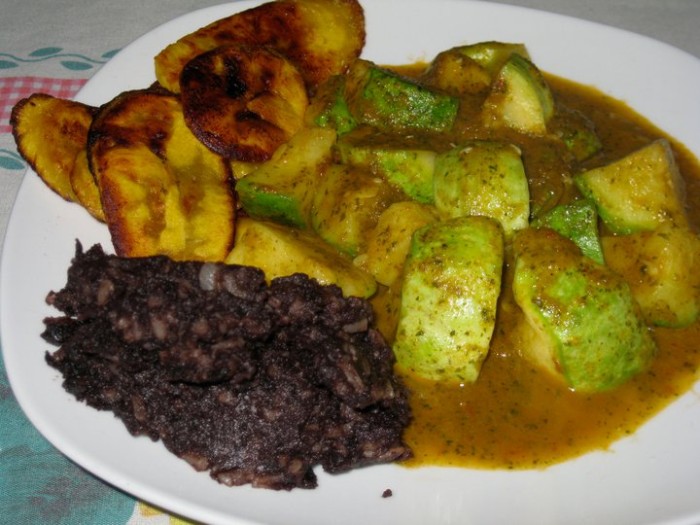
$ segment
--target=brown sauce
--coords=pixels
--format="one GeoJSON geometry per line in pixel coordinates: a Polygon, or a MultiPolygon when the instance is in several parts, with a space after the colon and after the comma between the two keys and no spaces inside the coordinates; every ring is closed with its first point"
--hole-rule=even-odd
{"type": "MultiPolygon", "coordinates": [[[[646,421],[688,390],[698,378],[700,363],[700,321],[684,329],[653,329],[659,352],[650,369],[613,391],[588,395],[573,392],[519,356],[523,343],[516,328],[520,318],[520,311],[507,292],[501,300],[496,331],[488,358],[477,381],[470,385],[450,385],[427,382],[410,376],[404,378],[411,391],[414,420],[404,436],[416,456],[405,465],[447,465],[478,468],[520,469],[545,467],[598,449],[607,449],[615,441],[633,433],[646,421]]],[[[656,138],[666,135],[622,103],[612,99],[595,90],[552,76],[547,76],[558,102],[587,116],[593,121],[604,146],[603,152],[587,162],[591,165],[602,164],[621,157],[656,138]]],[[[686,181],[691,220],[697,226],[700,222],[700,168],[696,159],[680,144],[668,137],[672,142],[678,163],[686,181]]],[[[537,165],[537,158],[547,153],[530,145],[530,185],[544,194],[550,191],[560,202],[567,199],[567,188],[560,187],[560,166],[537,165]]],[[[380,322],[392,323],[382,318],[381,308],[392,310],[392,303],[378,298],[380,322]]],[[[479,129],[463,131],[463,136],[479,136],[479,129]]],[[[584,164],[566,169],[586,168],[584,164]]]]}
{"type": "Polygon", "coordinates": [[[416,455],[407,465],[435,464],[472,467],[516,469],[542,467],[578,456],[595,449],[606,449],[615,441],[634,432],[639,426],[693,385],[700,360],[700,326],[697,322],[689,328],[680,330],[656,330],[655,334],[660,351],[651,368],[613,391],[589,395],[576,393],[559,384],[518,356],[519,341],[508,333],[508,319],[501,317],[501,330],[494,339],[490,354],[477,381],[471,385],[459,386],[425,382],[409,377],[405,379],[412,393],[413,422],[404,436],[416,455]]]}

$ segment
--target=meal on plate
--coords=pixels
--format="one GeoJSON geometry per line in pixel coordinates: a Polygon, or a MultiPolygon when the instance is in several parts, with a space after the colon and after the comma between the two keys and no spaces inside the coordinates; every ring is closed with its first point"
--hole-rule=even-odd
{"type": "Polygon", "coordinates": [[[45,337],[60,348],[46,359],[63,373],[65,389],[96,408],[113,410],[132,433],[162,440],[170,450],[223,483],[285,488],[315,486],[314,464],[334,473],[386,461],[511,469],[543,467],[601,448],[632,432],[696,381],[700,359],[700,165],[688,150],[618,100],[540,70],[524,43],[494,42],[457,43],[424,63],[384,66],[361,56],[365,40],[364,13],[356,0],[278,0],[226,17],[181,38],[155,55],[156,84],[122,93],[98,108],[37,93],[16,105],[11,120],[19,151],[50,188],[108,226],[115,254],[78,247],[65,288],[47,298],[64,316],[47,319],[45,337]]]}

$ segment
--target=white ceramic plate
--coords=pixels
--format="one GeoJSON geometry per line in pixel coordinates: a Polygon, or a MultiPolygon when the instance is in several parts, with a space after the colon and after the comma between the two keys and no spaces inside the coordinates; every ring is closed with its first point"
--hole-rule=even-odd
{"type": "MultiPolygon", "coordinates": [[[[696,392],[689,393],[642,427],[636,434],[617,443],[610,451],[594,453],[543,471],[513,472],[439,468],[408,469],[392,465],[368,468],[335,477],[319,472],[319,488],[311,491],[274,492],[246,487],[227,489],[168,453],[160,444],[131,437],[118,419],[80,404],[62,390],[60,376],[43,362],[48,346],[39,336],[44,316],[56,314],[43,303],[47,291],[62,288],[77,237],[88,247],[98,241],[110,247],[107,231],[77,206],[64,203],[29,172],[22,184],[7,233],[2,264],[2,330],[5,364],[15,395],[32,422],[55,446],[83,467],[123,490],[172,511],[207,523],[326,524],[449,524],[453,523],[584,524],[700,523],[700,400],[696,392]],[[393,497],[381,498],[386,488],[393,489],[393,497]]],[[[541,69],[598,87],[627,102],[700,155],[700,105],[697,101],[697,88],[700,84],[700,61],[690,55],[641,36],[566,17],[497,4],[462,1],[365,0],[368,40],[363,56],[381,63],[402,63],[431,58],[439,51],[460,44],[489,40],[524,42],[541,69]]],[[[85,86],[78,99],[97,106],[124,89],[147,87],[154,79],[152,57],[166,44],[208,22],[258,3],[245,1],[198,11],[159,27],[123,50],[85,86]]]]}

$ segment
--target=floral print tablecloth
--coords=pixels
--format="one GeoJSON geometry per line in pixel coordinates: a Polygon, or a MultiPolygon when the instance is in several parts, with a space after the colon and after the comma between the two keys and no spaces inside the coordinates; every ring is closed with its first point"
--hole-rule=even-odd
{"type": "MultiPolygon", "coordinates": [[[[174,525],[186,522],[140,502],[92,476],[54,449],[27,420],[12,394],[3,363],[0,356],[0,524],[15,525],[54,524],[129,525],[174,525]]],[[[12,108],[19,100],[33,93],[41,92],[64,98],[72,98],[99,67],[117,53],[119,49],[108,49],[91,56],[75,52],[59,46],[39,47],[24,56],[0,47],[0,177],[4,177],[11,187],[18,185],[28,165],[16,151],[9,121],[12,108]]],[[[11,206],[11,200],[4,199],[3,206],[11,206]]]]}

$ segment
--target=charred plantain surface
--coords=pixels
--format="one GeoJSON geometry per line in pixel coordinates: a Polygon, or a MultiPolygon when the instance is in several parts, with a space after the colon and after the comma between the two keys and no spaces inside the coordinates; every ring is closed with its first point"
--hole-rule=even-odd
{"type": "Polygon", "coordinates": [[[267,160],[280,145],[287,141],[301,128],[308,101],[304,80],[294,65],[283,56],[273,50],[258,46],[243,46],[225,45],[200,55],[186,65],[180,77],[181,97],[186,123],[195,136],[214,152],[227,158],[251,162],[267,160]]]}
{"type": "Polygon", "coordinates": [[[180,75],[185,65],[197,56],[222,45],[235,44],[262,46],[273,49],[288,58],[299,69],[310,91],[314,91],[317,87],[333,75],[346,72],[351,63],[360,55],[365,43],[366,35],[364,11],[358,0],[277,0],[264,3],[218,20],[187,35],[169,45],[155,57],[155,70],[158,83],[175,94],[180,91],[180,75]]]}
{"type": "Polygon", "coordinates": [[[344,297],[336,286],[323,286],[301,274],[277,279],[267,285],[262,271],[249,267],[197,262],[176,262],[166,257],[124,258],[105,254],[99,244],[84,252],[79,244],[64,289],[48,294],[47,301],[65,315],[45,319],[44,339],[61,348],[46,355],[47,362],[62,373],[66,390],[95,408],[114,411],[133,435],[145,435],[162,442],[170,451],[225,485],[250,484],[273,489],[314,488],[317,482],[313,467],[319,465],[331,473],[410,457],[410,451],[402,440],[402,432],[411,417],[405,389],[393,374],[394,353],[374,328],[371,308],[362,298],[344,297]]]}

